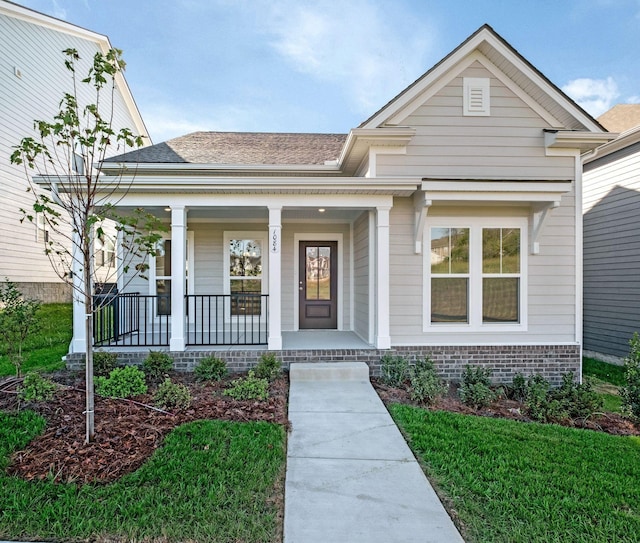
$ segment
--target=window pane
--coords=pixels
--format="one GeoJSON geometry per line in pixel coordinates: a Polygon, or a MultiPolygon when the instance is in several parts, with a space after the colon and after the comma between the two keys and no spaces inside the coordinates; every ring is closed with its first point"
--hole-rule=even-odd
{"type": "Polygon", "coordinates": [[[330,284],[330,275],[331,247],[306,247],[306,300],[327,300],[331,299],[330,284]]]}
{"type": "Polygon", "coordinates": [[[163,240],[158,243],[158,246],[155,260],[156,264],[156,277],[171,277],[171,240],[163,240]]]}
{"type": "Polygon", "coordinates": [[[483,239],[483,273],[520,273],[520,229],[485,228],[482,233],[483,239]]]}
{"type": "Polygon", "coordinates": [[[469,273],[469,228],[431,228],[431,272],[437,274],[469,273]]]}
{"type": "Polygon", "coordinates": [[[468,278],[432,278],[431,283],[431,322],[468,322],[468,278]]]}
{"type": "Polygon", "coordinates": [[[519,322],[519,278],[483,278],[483,322],[487,323],[492,322],[519,322]]]}
{"type": "Polygon", "coordinates": [[[230,281],[231,293],[231,315],[261,315],[261,289],[262,285],[260,279],[233,279],[230,281]]]}
{"type": "Polygon", "coordinates": [[[157,307],[157,315],[171,315],[171,280],[162,279],[156,281],[157,307]]]}
{"type": "Polygon", "coordinates": [[[262,269],[261,254],[261,241],[249,239],[247,240],[230,240],[230,276],[235,277],[252,277],[261,276],[262,269]]]}

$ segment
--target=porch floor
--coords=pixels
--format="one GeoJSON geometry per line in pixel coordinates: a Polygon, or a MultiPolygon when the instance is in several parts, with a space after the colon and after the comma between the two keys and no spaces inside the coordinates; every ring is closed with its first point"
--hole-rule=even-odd
{"type": "Polygon", "coordinates": [[[335,349],[370,349],[374,348],[359,337],[358,335],[351,331],[323,330],[303,330],[301,331],[294,331],[282,332],[283,350],[335,349]]]}

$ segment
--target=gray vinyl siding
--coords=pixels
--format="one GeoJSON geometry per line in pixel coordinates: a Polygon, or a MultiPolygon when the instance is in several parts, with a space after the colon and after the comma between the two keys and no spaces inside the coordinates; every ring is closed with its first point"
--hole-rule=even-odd
{"type": "Polygon", "coordinates": [[[636,144],[618,152],[585,165],[583,206],[584,214],[584,323],[583,340],[585,349],[599,353],[621,357],[627,356],[629,349],[628,342],[633,333],[640,330],[640,234],[640,146],[636,144]]]}
{"type": "Polygon", "coordinates": [[[369,285],[370,287],[369,274],[370,269],[369,262],[369,257],[370,253],[369,246],[369,213],[364,211],[355,222],[353,230],[354,262],[354,330],[358,335],[366,340],[369,335],[369,310],[370,306],[369,293],[369,285]]]}
{"type": "MultiPolygon", "coordinates": [[[[528,254],[528,269],[521,279],[528,284],[528,330],[508,332],[472,332],[456,333],[437,331],[424,332],[423,288],[426,277],[422,254],[415,254],[413,239],[414,210],[412,200],[407,198],[396,198],[391,212],[390,249],[390,313],[392,345],[448,344],[545,343],[569,343],[575,341],[576,274],[575,231],[575,198],[569,193],[563,199],[560,207],[551,211],[539,240],[541,252],[537,255],[528,254]]],[[[465,207],[433,206],[429,211],[429,217],[470,216],[528,217],[528,208],[515,206],[511,207],[465,207]]],[[[528,250],[528,244],[523,239],[523,250],[528,250]]]]}
{"type": "Polygon", "coordinates": [[[574,160],[570,157],[547,157],[545,153],[543,129],[552,127],[500,81],[479,64],[475,63],[433,96],[400,124],[416,128],[416,134],[408,145],[406,155],[379,155],[377,161],[377,176],[408,176],[436,178],[453,178],[551,180],[574,179],[574,160]],[[491,116],[463,116],[463,77],[488,77],[491,81],[491,116]]]}
{"type": "MultiPolygon", "coordinates": [[[[36,242],[36,226],[28,221],[20,222],[20,209],[31,209],[32,199],[26,191],[27,185],[24,169],[10,164],[9,156],[22,138],[33,135],[33,119],[50,120],[57,111],[63,92],[71,91],[70,75],[64,67],[62,49],[76,48],[83,59],[90,60],[99,49],[97,42],[0,14],[0,121],[0,184],[2,191],[0,202],[0,276],[23,282],[55,282],[59,281],[43,251],[42,245],[36,242]],[[14,68],[20,69],[22,78],[14,76],[14,68]]],[[[135,126],[120,93],[116,94],[114,126],[135,126]]],[[[88,100],[90,96],[82,95],[88,100]]]]}

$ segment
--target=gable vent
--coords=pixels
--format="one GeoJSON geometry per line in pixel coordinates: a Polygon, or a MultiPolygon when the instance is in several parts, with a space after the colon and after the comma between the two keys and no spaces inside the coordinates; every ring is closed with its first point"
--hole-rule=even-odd
{"type": "Polygon", "coordinates": [[[466,116],[490,116],[490,82],[489,78],[463,78],[463,114],[466,116]]]}

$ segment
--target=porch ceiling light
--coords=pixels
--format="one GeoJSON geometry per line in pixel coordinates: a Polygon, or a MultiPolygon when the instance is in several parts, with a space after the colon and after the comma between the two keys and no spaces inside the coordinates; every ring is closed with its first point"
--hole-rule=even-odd
{"type": "Polygon", "coordinates": [[[169,207],[165,207],[164,210],[166,212],[170,212],[171,210],[171,208],[169,207]]]}
{"type": "Polygon", "coordinates": [[[319,207],[318,212],[323,213],[325,212],[325,208],[320,208],[319,207]]]}

